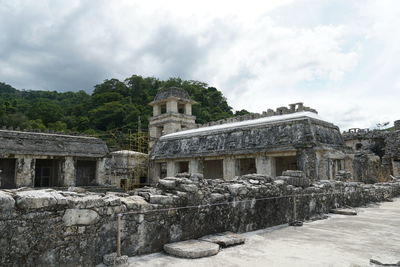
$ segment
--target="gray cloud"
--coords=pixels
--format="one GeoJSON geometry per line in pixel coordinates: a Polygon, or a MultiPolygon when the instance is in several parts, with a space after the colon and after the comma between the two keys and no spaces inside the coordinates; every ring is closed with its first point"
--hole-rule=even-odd
{"type": "Polygon", "coordinates": [[[222,90],[235,110],[244,108],[257,112],[299,101],[317,108],[323,116],[345,128],[357,126],[368,127],[382,121],[390,121],[400,118],[400,113],[392,108],[400,96],[400,81],[397,74],[396,52],[400,38],[395,32],[400,21],[400,5],[394,1],[389,4],[373,1],[349,2],[342,0],[334,7],[321,0],[283,1],[269,2],[258,5],[205,2],[194,6],[173,0],[167,2],[161,1],[152,6],[141,1],[48,1],[44,0],[28,1],[0,1],[0,81],[8,83],[18,88],[68,91],[91,90],[95,84],[111,78],[123,79],[133,74],[162,78],[178,77],[203,81],[222,90]],[[353,110],[355,103],[364,103],[353,110]],[[297,12],[306,7],[307,13],[297,12]],[[351,18],[341,14],[352,14],[351,18]]]}

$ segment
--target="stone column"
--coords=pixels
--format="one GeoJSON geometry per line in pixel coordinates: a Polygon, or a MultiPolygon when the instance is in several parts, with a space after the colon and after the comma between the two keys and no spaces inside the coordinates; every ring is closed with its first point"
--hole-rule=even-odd
{"type": "Polygon", "coordinates": [[[396,131],[399,130],[400,130],[400,120],[396,120],[395,122],[394,120],[394,127],[396,131]]]}
{"type": "Polygon", "coordinates": [[[153,115],[154,117],[160,115],[161,113],[161,106],[159,105],[153,105],[153,115]]]}
{"type": "Polygon", "coordinates": [[[188,115],[192,115],[192,104],[190,103],[186,103],[185,106],[185,114],[188,115]]]}
{"type": "Polygon", "coordinates": [[[63,186],[69,187],[70,186],[75,186],[76,182],[76,170],[74,160],[72,157],[66,157],[63,163],[63,167],[64,173],[63,186]]]}
{"type": "Polygon", "coordinates": [[[266,175],[268,174],[268,161],[266,156],[264,155],[257,155],[256,159],[255,159],[257,174],[261,174],[266,175]]]}
{"type": "Polygon", "coordinates": [[[32,187],[34,186],[35,166],[35,159],[34,159],[30,157],[22,157],[16,159],[16,172],[15,179],[16,187],[32,187]]]}
{"type": "MultiPolygon", "coordinates": [[[[96,165],[97,169],[96,174],[96,183],[99,185],[103,185],[107,184],[106,166],[106,158],[100,158],[102,159],[98,159],[96,165]]],[[[110,184],[110,181],[108,181],[108,184],[110,184]]]]}
{"type": "Polygon", "coordinates": [[[174,160],[170,160],[168,161],[167,162],[167,177],[173,177],[177,174],[176,171],[177,167],[176,169],[176,162],[172,161],[174,160]]]}
{"type": "Polygon", "coordinates": [[[400,176],[400,161],[396,161],[392,159],[393,173],[394,176],[400,176]]]}
{"type": "Polygon", "coordinates": [[[203,173],[203,172],[200,160],[196,159],[191,159],[189,162],[189,173],[203,173]]]}
{"type": "Polygon", "coordinates": [[[223,159],[223,179],[226,180],[232,180],[236,175],[237,174],[236,161],[234,158],[228,157],[223,159]]]}
{"type": "Polygon", "coordinates": [[[154,184],[158,182],[160,180],[161,168],[160,163],[150,162],[149,167],[149,182],[150,184],[154,184]]]}
{"type": "Polygon", "coordinates": [[[178,104],[176,100],[168,100],[166,105],[167,113],[171,112],[176,113],[178,112],[178,104]]]}
{"type": "Polygon", "coordinates": [[[297,152],[297,161],[298,169],[303,171],[306,177],[314,181],[320,179],[317,175],[316,167],[317,161],[316,151],[312,148],[306,148],[298,151],[297,152]]]}

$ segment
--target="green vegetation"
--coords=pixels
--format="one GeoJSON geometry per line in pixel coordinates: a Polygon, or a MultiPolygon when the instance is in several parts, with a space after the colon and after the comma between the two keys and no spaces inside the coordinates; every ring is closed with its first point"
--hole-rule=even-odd
{"type": "Polygon", "coordinates": [[[177,78],[173,78],[163,81],[152,77],[144,78],[140,76],[134,75],[122,81],[115,79],[106,80],[102,83],[95,86],[92,95],[88,94],[84,91],[75,92],[33,91],[18,90],[4,83],[0,83],[0,125],[24,129],[52,130],[60,132],[73,133],[82,133],[100,137],[106,141],[112,149],[136,149],[144,151],[146,140],[136,141],[144,134],[136,134],[141,131],[147,132],[148,120],[152,114],[152,108],[148,105],[154,98],[160,88],[175,86],[186,89],[194,100],[199,103],[193,107],[193,113],[197,118],[197,123],[203,123],[249,113],[245,110],[238,111],[234,114],[226,99],[220,91],[201,82],[195,81],[187,81],[177,78]]]}

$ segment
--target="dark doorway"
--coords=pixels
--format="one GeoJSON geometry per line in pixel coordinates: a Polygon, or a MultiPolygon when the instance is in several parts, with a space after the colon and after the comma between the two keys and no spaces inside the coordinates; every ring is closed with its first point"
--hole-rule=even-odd
{"type": "Polygon", "coordinates": [[[96,161],[78,160],[77,163],[77,168],[76,185],[79,186],[87,186],[96,185],[96,161]]]}
{"type": "Polygon", "coordinates": [[[59,180],[60,174],[60,160],[56,159],[38,159],[36,160],[35,169],[35,184],[34,182],[35,187],[56,187],[60,186],[59,180]]]}
{"type": "Polygon", "coordinates": [[[16,188],[15,177],[15,168],[16,160],[14,159],[0,159],[0,188],[3,189],[7,189],[16,188]]]}
{"type": "Polygon", "coordinates": [[[204,160],[203,165],[203,172],[204,178],[209,179],[222,179],[223,177],[223,160],[204,160]]]}
{"type": "Polygon", "coordinates": [[[290,170],[297,170],[297,157],[295,156],[285,156],[283,157],[277,157],[275,158],[276,166],[276,176],[281,176],[283,171],[290,170]]]}
{"type": "Polygon", "coordinates": [[[188,173],[189,171],[189,162],[187,161],[181,161],[183,162],[178,162],[178,173],[188,173]]]}
{"type": "Polygon", "coordinates": [[[163,162],[158,164],[160,164],[160,179],[162,179],[166,177],[167,177],[167,163],[163,162]]]}
{"type": "Polygon", "coordinates": [[[257,173],[255,158],[245,158],[241,159],[238,159],[237,162],[239,165],[239,175],[253,174],[257,173]]]}

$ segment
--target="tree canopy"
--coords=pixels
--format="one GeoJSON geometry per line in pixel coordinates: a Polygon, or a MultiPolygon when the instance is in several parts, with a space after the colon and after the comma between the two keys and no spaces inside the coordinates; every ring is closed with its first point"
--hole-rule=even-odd
{"type": "Polygon", "coordinates": [[[33,129],[62,131],[68,133],[76,132],[94,135],[106,140],[111,147],[117,149],[126,148],[126,134],[141,131],[146,132],[149,119],[152,115],[152,108],[148,105],[154,98],[159,89],[174,86],[187,90],[192,99],[199,103],[193,106],[193,115],[197,116],[196,123],[204,123],[248,113],[245,109],[234,113],[221,91],[202,82],[183,80],[179,78],[171,78],[163,81],[153,77],[143,77],[134,75],[122,81],[115,79],[109,79],[100,84],[95,85],[91,95],[84,91],[70,92],[18,90],[7,84],[0,82],[0,124],[4,126],[18,127],[22,129],[33,129]]]}

